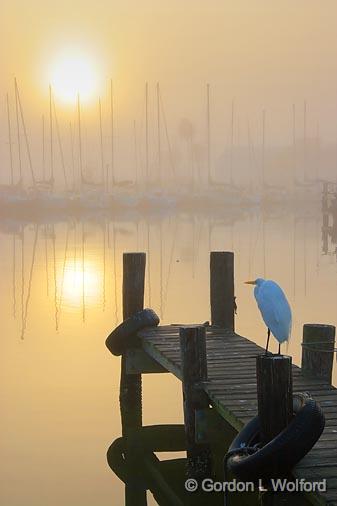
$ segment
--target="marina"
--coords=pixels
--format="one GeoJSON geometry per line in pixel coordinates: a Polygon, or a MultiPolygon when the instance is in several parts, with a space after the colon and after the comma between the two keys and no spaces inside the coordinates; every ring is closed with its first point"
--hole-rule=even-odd
{"type": "Polygon", "coordinates": [[[0,435],[0,506],[337,506],[337,369],[335,336],[337,297],[337,104],[336,3],[253,0],[190,2],[155,0],[123,2],[4,0],[1,19],[0,198],[0,309],[2,356],[0,371],[1,428],[0,435]]]}

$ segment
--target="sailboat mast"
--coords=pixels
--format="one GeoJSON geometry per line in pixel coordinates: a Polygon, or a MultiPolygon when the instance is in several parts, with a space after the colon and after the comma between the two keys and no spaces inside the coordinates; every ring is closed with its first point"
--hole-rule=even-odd
{"type": "Polygon", "coordinates": [[[303,174],[305,180],[306,178],[306,172],[307,144],[307,103],[305,99],[304,103],[303,112],[303,174]]]}
{"type": "Polygon", "coordinates": [[[103,235],[103,302],[103,312],[105,311],[106,305],[106,231],[107,225],[106,221],[104,221],[102,229],[103,235]]]}
{"type": "Polygon", "coordinates": [[[50,139],[50,159],[51,177],[51,181],[53,184],[54,180],[54,165],[53,144],[53,124],[52,103],[52,89],[50,84],[49,86],[49,119],[50,139]]]}
{"type": "Polygon", "coordinates": [[[17,305],[16,298],[16,235],[14,231],[12,240],[13,238],[12,246],[13,244],[12,255],[12,282],[13,302],[13,318],[16,319],[16,309],[17,305]]]}
{"type": "Polygon", "coordinates": [[[45,263],[46,283],[46,294],[48,298],[49,296],[49,270],[48,251],[48,239],[47,230],[47,226],[45,223],[44,228],[44,235],[45,255],[45,263]]]}
{"type": "Polygon", "coordinates": [[[73,191],[75,191],[76,182],[75,181],[75,169],[74,150],[74,144],[73,131],[72,124],[70,121],[69,125],[70,133],[70,138],[71,156],[72,172],[72,176],[73,180],[72,185],[73,191]]]}
{"type": "Polygon", "coordinates": [[[292,124],[293,130],[293,140],[292,138],[293,144],[293,185],[295,185],[296,179],[296,107],[293,103],[292,110],[293,121],[292,119],[293,126],[292,124]]]}
{"type": "Polygon", "coordinates": [[[320,141],[320,127],[319,120],[317,120],[316,127],[316,155],[315,174],[315,181],[317,184],[318,178],[318,169],[320,161],[320,150],[321,146],[320,141]]]}
{"type": "Polygon", "coordinates": [[[135,167],[136,183],[137,187],[139,183],[138,164],[138,149],[137,134],[136,121],[135,119],[133,123],[134,141],[134,153],[135,167]]]}
{"type": "Polygon", "coordinates": [[[253,149],[251,131],[249,118],[247,121],[247,130],[248,146],[248,150],[250,171],[250,179],[249,183],[251,188],[253,187],[254,176],[253,175],[253,168],[254,162],[253,149]]]}
{"type": "Polygon", "coordinates": [[[45,119],[43,114],[42,117],[42,178],[44,182],[45,180],[45,168],[46,170],[45,163],[45,119]]]}
{"type": "Polygon", "coordinates": [[[57,332],[59,328],[59,318],[58,297],[58,288],[57,277],[56,256],[56,243],[55,226],[53,223],[52,228],[52,240],[53,260],[53,264],[54,296],[54,308],[55,328],[57,332]]]}
{"type": "Polygon", "coordinates": [[[60,131],[55,103],[54,99],[52,100],[53,104],[53,109],[55,121],[56,130],[58,143],[59,151],[61,159],[61,162],[64,179],[66,192],[67,190],[68,192],[68,180],[66,170],[64,155],[63,151],[62,142],[60,131]]]}
{"type": "Polygon", "coordinates": [[[16,84],[16,80],[15,82],[15,101],[16,121],[17,137],[18,147],[18,151],[19,171],[19,180],[20,186],[22,183],[22,165],[21,144],[20,126],[19,119],[19,111],[18,98],[16,84]]]}
{"type": "Polygon", "coordinates": [[[172,151],[168,128],[163,101],[162,96],[160,90],[159,91],[159,98],[161,110],[161,117],[163,121],[163,125],[164,127],[166,140],[169,153],[169,158],[172,174],[174,177],[175,175],[175,166],[174,164],[172,151]]]}
{"type": "Polygon", "coordinates": [[[101,168],[101,179],[105,189],[106,191],[106,187],[104,173],[104,164],[103,145],[103,139],[102,120],[102,114],[101,99],[99,99],[99,120],[100,140],[100,148],[101,168]]]}
{"type": "Polygon", "coordinates": [[[24,303],[25,281],[25,229],[23,225],[21,225],[21,292],[20,296],[21,306],[21,339],[23,338],[24,330],[24,303]]]}
{"type": "Polygon", "coordinates": [[[30,148],[28,138],[26,126],[20,96],[16,78],[15,79],[15,87],[18,103],[20,114],[21,121],[23,129],[28,159],[30,171],[32,179],[33,186],[35,187],[36,183],[36,181],[32,163],[30,148]]]}
{"type": "Polygon", "coordinates": [[[145,141],[146,161],[146,181],[148,184],[149,180],[149,141],[148,120],[148,84],[146,81],[145,90],[145,141]]]}
{"type": "MultiPolygon", "coordinates": [[[[111,78],[110,83],[110,110],[111,132],[111,175],[113,186],[116,182],[115,177],[114,156],[114,148],[115,150],[114,141],[114,104],[113,83],[111,78]]],[[[110,180],[109,169],[107,166],[107,191],[109,191],[109,184],[110,180]]]]}
{"type": "Polygon", "coordinates": [[[84,223],[82,220],[82,320],[84,324],[85,322],[86,316],[85,295],[85,244],[85,236],[84,227],[84,223]]]}
{"type": "Polygon", "coordinates": [[[26,299],[25,303],[24,312],[23,323],[22,321],[21,337],[22,341],[24,339],[27,326],[28,316],[29,305],[31,297],[32,286],[33,276],[35,266],[36,252],[38,240],[39,230],[39,226],[35,224],[35,233],[33,246],[32,257],[29,274],[26,299]]]}
{"type": "Polygon", "coordinates": [[[160,115],[160,93],[159,82],[157,82],[156,88],[157,108],[157,141],[158,161],[158,167],[160,183],[162,186],[162,180],[161,161],[161,133],[160,126],[161,128],[160,115]]]}
{"type": "Polygon", "coordinates": [[[265,109],[263,109],[262,114],[262,180],[263,188],[265,185],[265,134],[266,118],[266,114],[265,109]]]}
{"type": "Polygon", "coordinates": [[[232,100],[231,109],[231,136],[230,159],[230,185],[234,184],[233,183],[233,166],[234,138],[234,99],[232,100]]]}
{"type": "Polygon", "coordinates": [[[81,184],[83,183],[83,170],[82,149],[82,142],[81,121],[81,113],[80,100],[80,96],[78,93],[77,101],[77,105],[78,125],[78,132],[79,152],[79,166],[80,170],[81,184]]]}
{"type": "Polygon", "coordinates": [[[9,97],[7,92],[6,96],[7,112],[8,130],[9,144],[10,164],[10,174],[11,184],[13,187],[14,181],[13,158],[12,147],[12,140],[11,121],[10,114],[9,101],[9,97]]]}
{"type": "Polygon", "coordinates": [[[207,93],[206,119],[207,123],[207,160],[208,184],[212,183],[211,182],[211,156],[210,135],[210,85],[208,82],[206,87],[207,93]]]}

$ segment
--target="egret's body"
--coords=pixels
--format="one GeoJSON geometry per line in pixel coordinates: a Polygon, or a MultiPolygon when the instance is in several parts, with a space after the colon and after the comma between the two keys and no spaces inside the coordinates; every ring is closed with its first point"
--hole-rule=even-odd
{"type": "Polygon", "coordinates": [[[267,353],[268,349],[270,331],[279,343],[279,353],[280,351],[280,345],[289,340],[291,332],[292,320],[291,308],[282,289],[278,284],[271,280],[266,280],[259,278],[254,281],[247,283],[255,285],[254,294],[256,300],[263,319],[268,329],[268,337],[266,351],[267,353]]]}

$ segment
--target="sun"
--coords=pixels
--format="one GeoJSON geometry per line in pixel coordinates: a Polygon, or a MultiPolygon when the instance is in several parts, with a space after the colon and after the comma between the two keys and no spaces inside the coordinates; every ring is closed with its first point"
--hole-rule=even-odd
{"type": "Polygon", "coordinates": [[[93,99],[97,93],[99,85],[98,70],[96,66],[89,56],[79,52],[71,53],[67,51],[56,58],[50,69],[50,83],[56,97],[60,100],[66,103],[72,104],[76,102],[78,95],[82,101],[89,101],[93,99]]]}
{"type": "Polygon", "coordinates": [[[103,283],[102,272],[96,264],[92,261],[87,260],[83,263],[81,260],[77,259],[74,260],[69,258],[65,263],[62,273],[59,279],[60,285],[59,289],[62,294],[62,299],[66,305],[74,305],[78,306],[81,302],[82,298],[85,297],[88,303],[91,304],[95,303],[99,299],[103,283]]]}

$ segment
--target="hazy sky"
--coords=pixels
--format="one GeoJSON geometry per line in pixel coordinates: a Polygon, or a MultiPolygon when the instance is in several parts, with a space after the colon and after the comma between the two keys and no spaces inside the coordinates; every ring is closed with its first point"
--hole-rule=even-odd
{"type": "MultiPolygon", "coordinates": [[[[54,2],[42,0],[3,0],[0,31],[1,64],[0,87],[3,96],[11,88],[14,74],[18,78],[29,121],[38,120],[47,109],[49,70],[60,53],[79,49],[94,61],[101,86],[99,93],[106,101],[108,78],[113,77],[116,95],[116,114],[121,129],[129,129],[133,119],[141,115],[145,80],[150,82],[150,94],[154,95],[155,81],[160,81],[169,119],[175,129],[181,117],[188,117],[197,124],[202,138],[205,109],[205,84],[210,81],[212,87],[213,133],[216,142],[228,136],[231,101],[235,99],[238,122],[246,124],[248,117],[257,130],[263,108],[267,110],[268,143],[288,142],[291,138],[291,106],[295,102],[298,112],[298,130],[301,129],[303,103],[306,98],[308,105],[308,135],[316,135],[318,119],[321,134],[325,140],[334,142],[337,137],[337,33],[336,28],[337,4],[335,0],[314,1],[310,0],[207,0],[169,0],[118,1],[60,0],[54,2]]],[[[92,102],[92,115],[96,114],[97,100],[97,96],[92,102]]],[[[64,112],[73,114],[68,105],[64,112]]],[[[2,125],[2,138],[6,129],[2,125]]]]}

